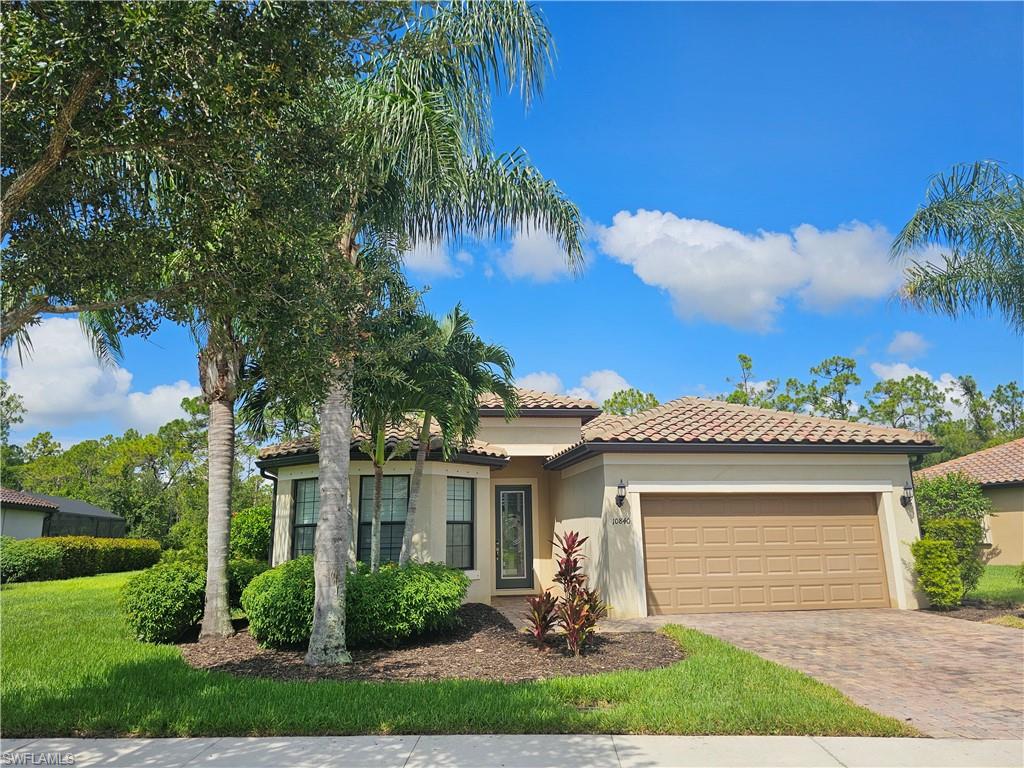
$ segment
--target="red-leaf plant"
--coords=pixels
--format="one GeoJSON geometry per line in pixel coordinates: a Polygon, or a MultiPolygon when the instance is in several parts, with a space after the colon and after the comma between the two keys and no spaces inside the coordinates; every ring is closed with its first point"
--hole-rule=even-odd
{"type": "Polygon", "coordinates": [[[536,642],[539,650],[546,650],[547,647],[545,643],[547,637],[553,630],[558,620],[556,614],[557,598],[546,590],[542,595],[526,598],[531,611],[527,614],[528,624],[526,629],[536,642]]]}
{"type": "Polygon", "coordinates": [[[577,657],[593,636],[597,621],[607,615],[607,607],[600,599],[596,590],[591,590],[586,587],[587,578],[582,569],[583,556],[580,551],[587,538],[574,531],[566,531],[563,537],[555,533],[555,546],[560,552],[557,558],[558,568],[553,580],[562,587],[563,595],[560,601],[546,591],[543,595],[527,599],[531,609],[529,616],[530,624],[527,628],[542,649],[544,639],[556,623],[565,633],[569,650],[577,657]]]}

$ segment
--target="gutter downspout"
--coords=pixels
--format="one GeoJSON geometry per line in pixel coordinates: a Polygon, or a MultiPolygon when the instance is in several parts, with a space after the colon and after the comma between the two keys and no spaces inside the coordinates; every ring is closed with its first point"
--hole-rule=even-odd
{"type": "Polygon", "coordinates": [[[276,517],[278,479],[277,475],[267,472],[264,468],[260,467],[260,475],[265,479],[271,480],[273,485],[272,494],[272,510],[271,541],[268,553],[268,565],[273,567],[273,554],[275,539],[276,517]]]}

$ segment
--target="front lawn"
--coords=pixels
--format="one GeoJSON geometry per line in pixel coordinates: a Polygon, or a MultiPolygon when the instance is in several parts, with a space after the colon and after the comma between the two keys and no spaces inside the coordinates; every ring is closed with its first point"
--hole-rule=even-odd
{"type": "Polygon", "coordinates": [[[695,631],[673,626],[664,630],[685,649],[687,659],[664,669],[512,684],[454,680],[428,683],[286,682],[237,678],[225,673],[198,671],[186,665],[177,647],[148,645],[131,640],[115,608],[117,591],[130,574],[112,574],[64,581],[8,585],[1,590],[0,685],[4,737],[145,735],[150,736],[366,734],[403,733],[595,733],[917,735],[903,723],[857,706],[831,687],[695,631]]]}
{"type": "Polygon", "coordinates": [[[978,586],[966,596],[968,600],[976,600],[991,604],[1006,605],[1024,605],[1024,586],[1017,581],[1015,575],[1018,566],[1008,565],[987,565],[978,586]]]}

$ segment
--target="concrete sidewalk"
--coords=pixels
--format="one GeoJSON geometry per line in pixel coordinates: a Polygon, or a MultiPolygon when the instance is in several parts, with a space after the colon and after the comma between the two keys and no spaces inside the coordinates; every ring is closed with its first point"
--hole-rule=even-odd
{"type": "Polygon", "coordinates": [[[180,766],[224,766],[234,768],[318,768],[325,765],[346,768],[482,768],[496,765],[505,768],[677,768],[703,766],[718,768],[904,768],[1021,768],[1024,764],[1024,740],[989,740],[770,736],[637,736],[473,735],[465,736],[396,736],[148,739],[73,739],[3,740],[0,765],[123,766],[133,768],[176,768],[180,766]]]}

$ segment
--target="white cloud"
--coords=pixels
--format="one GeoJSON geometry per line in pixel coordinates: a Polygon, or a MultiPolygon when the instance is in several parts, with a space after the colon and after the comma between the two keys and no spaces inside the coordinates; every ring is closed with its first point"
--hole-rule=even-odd
{"type": "Polygon", "coordinates": [[[928,349],[931,345],[919,334],[912,331],[899,331],[894,335],[887,348],[888,354],[899,357],[908,358],[918,357],[928,349]]]}
{"type": "MultiPolygon", "coordinates": [[[[444,243],[434,243],[426,241],[422,241],[403,255],[403,263],[410,271],[437,276],[460,276],[461,272],[452,261],[448,246],[444,243]]],[[[462,263],[468,263],[459,257],[463,255],[470,256],[466,251],[460,251],[456,258],[462,263]]]]}
{"type": "Polygon", "coordinates": [[[676,314],[685,319],[705,318],[741,329],[770,330],[786,299],[795,297],[815,312],[833,310],[850,301],[879,298],[888,294],[899,284],[901,268],[889,261],[888,250],[891,237],[886,229],[856,222],[825,232],[805,223],[789,233],[761,232],[751,235],[705,220],[681,218],[670,212],[639,210],[635,213],[620,210],[609,227],[593,227],[601,249],[612,258],[631,266],[641,281],[668,291],[676,314]]]}
{"type": "Polygon", "coordinates": [[[166,422],[183,415],[179,405],[181,399],[200,395],[199,388],[183,380],[157,386],[148,391],[132,391],[133,373],[116,364],[104,366],[97,361],[76,320],[65,318],[48,318],[32,330],[32,353],[19,362],[16,354],[6,357],[7,378],[12,389],[22,397],[27,412],[18,432],[63,429],[88,420],[109,419],[118,429],[133,428],[149,433],[166,422]]]}
{"type": "Polygon", "coordinates": [[[549,282],[566,277],[569,273],[564,252],[553,237],[538,229],[527,231],[520,231],[513,238],[509,250],[498,258],[498,264],[505,275],[513,279],[526,278],[538,282],[549,282]]]}
{"type": "Polygon", "coordinates": [[[544,371],[529,373],[517,379],[517,385],[525,388],[592,400],[601,403],[616,391],[631,388],[629,382],[614,370],[603,369],[593,371],[582,377],[577,386],[566,389],[561,378],[557,374],[544,371]]]}
{"type": "Polygon", "coordinates": [[[563,385],[562,381],[558,375],[550,372],[541,371],[524,375],[516,380],[516,384],[521,387],[554,394],[562,393],[563,389],[563,385]]]}
{"type": "Polygon", "coordinates": [[[629,382],[614,370],[604,369],[591,372],[582,378],[580,386],[570,389],[567,394],[571,396],[594,400],[596,402],[601,403],[616,391],[630,388],[629,382]]]}
{"type": "Polygon", "coordinates": [[[942,373],[936,380],[928,371],[914,367],[904,362],[888,363],[875,362],[870,365],[871,370],[880,380],[898,380],[915,375],[921,375],[934,383],[944,393],[946,401],[945,406],[955,419],[967,418],[967,409],[963,404],[955,401],[958,397],[957,382],[956,377],[947,372],[942,373]]]}

